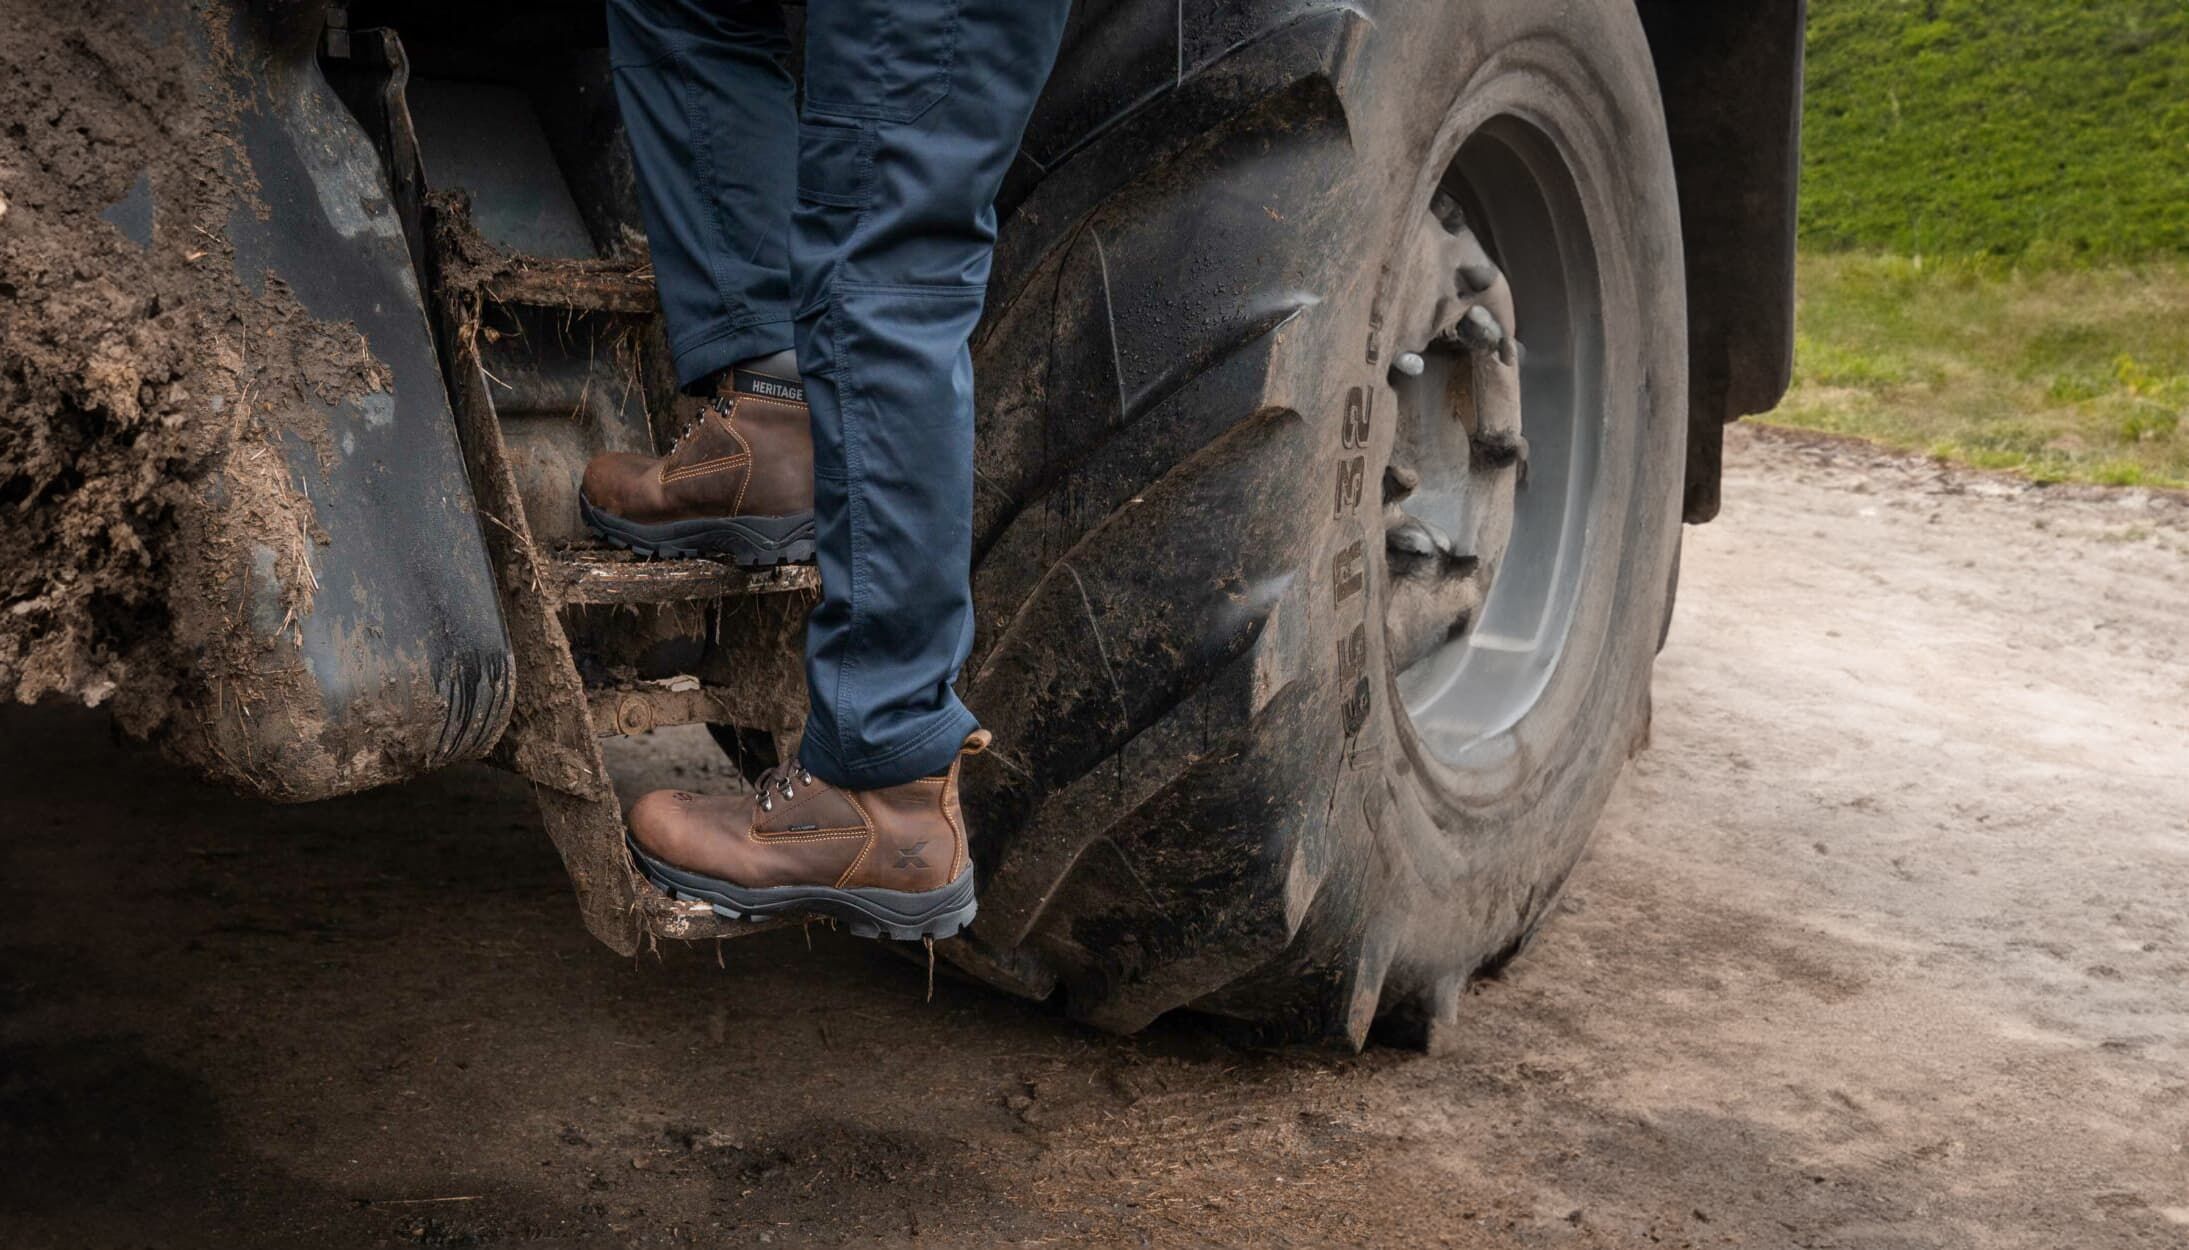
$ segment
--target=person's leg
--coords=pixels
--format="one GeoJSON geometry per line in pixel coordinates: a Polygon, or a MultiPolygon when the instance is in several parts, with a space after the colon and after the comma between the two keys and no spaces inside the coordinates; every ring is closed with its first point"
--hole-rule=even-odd
{"type": "Polygon", "coordinates": [[[811,0],[792,257],[798,354],[813,412],[816,539],[825,597],[808,622],[809,719],[799,757],[762,776],[750,797],[713,798],[672,790],[645,795],[629,814],[638,865],[663,888],[735,918],[818,912],[843,919],[855,934],[906,939],[950,937],[973,919],[978,901],[958,794],[959,761],[987,744],[951,687],[971,647],[970,557],[973,403],[969,337],[981,313],[995,228],[992,203],[1058,47],[1069,0],[811,0]]]}
{"type": "Polygon", "coordinates": [[[607,0],[608,31],[615,86],[632,150],[656,279],[680,386],[704,394],[724,369],[792,348],[787,240],[796,176],[797,135],[794,82],[787,67],[791,48],[780,0],[607,0]]]}
{"type": "Polygon", "coordinates": [[[968,341],[981,313],[996,226],[993,203],[1060,44],[1069,0],[810,0],[796,206],[790,234],[798,351],[812,405],[816,464],[816,544],[825,595],[808,622],[809,715],[799,758],[809,771],[836,786],[864,790],[900,785],[947,769],[977,725],[951,688],[972,647],[973,618],[969,581],[972,502],[973,381],[968,341]]]}
{"type": "Polygon", "coordinates": [[[632,148],[659,294],[679,382],[687,391],[715,396],[664,457],[618,452],[594,457],[581,481],[580,512],[591,531],[610,542],[659,557],[709,556],[758,567],[811,558],[813,544],[811,423],[793,355],[787,233],[796,180],[796,124],[786,25],[779,0],[608,0],[608,17],[615,82],[632,148]]]}

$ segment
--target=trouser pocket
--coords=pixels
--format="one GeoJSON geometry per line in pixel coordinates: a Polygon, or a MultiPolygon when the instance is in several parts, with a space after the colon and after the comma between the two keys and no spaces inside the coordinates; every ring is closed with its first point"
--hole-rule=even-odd
{"type": "Polygon", "coordinates": [[[805,106],[808,112],[903,123],[917,119],[949,93],[961,33],[960,0],[831,0],[810,6],[807,13],[805,106]]]}

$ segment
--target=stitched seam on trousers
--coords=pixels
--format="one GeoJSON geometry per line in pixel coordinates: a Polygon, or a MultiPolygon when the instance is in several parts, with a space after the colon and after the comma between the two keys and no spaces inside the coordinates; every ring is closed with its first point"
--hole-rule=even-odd
{"type": "MultiPolygon", "coordinates": [[[[827,307],[823,315],[832,331],[828,339],[835,345],[829,364],[839,383],[839,439],[843,449],[845,514],[842,521],[848,527],[849,567],[847,644],[843,649],[845,659],[838,665],[832,701],[833,737],[830,750],[840,764],[846,763],[845,693],[855,667],[861,630],[861,545],[859,523],[863,510],[858,485],[862,479],[863,456],[854,464],[858,444],[853,435],[853,413],[861,398],[851,350],[843,337],[842,305],[836,291],[842,256],[853,254],[871,223],[871,196],[854,209],[854,220],[828,281],[827,307]]],[[[862,122],[860,140],[856,147],[861,188],[871,187],[871,161],[878,129],[873,122],[862,122]]]]}
{"type": "Polygon", "coordinates": [[[846,279],[834,284],[836,289],[864,293],[890,293],[939,298],[959,298],[986,294],[987,284],[950,283],[887,283],[865,282],[846,279]]]}
{"type": "Polygon", "coordinates": [[[964,23],[962,19],[962,0],[949,0],[948,24],[934,74],[939,81],[928,96],[911,109],[890,109],[877,104],[863,105],[853,101],[837,101],[809,97],[805,106],[816,113],[829,116],[886,122],[901,125],[914,123],[952,94],[955,88],[955,72],[964,23]]]}
{"type": "Polygon", "coordinates": [[[643,71],[655,70],[675,56],[674,48],[669,48],[649,60],[625,62],[616,62],[611,60],[609,67],[612,75],[643,71]]]}
{"type": "Polygon", "coordinates": [[[714,246],[708,249],[707,270],[718,299],[724,308],[733,306],[730,287],[721,269],[721,258],[729,253],[727,233],[723,223],[716,184],[715,140],[710,129],[704,124],[699,78],[686,41],[680,38],[675,44],[677,65],[682,81],[685,109],[694,151],[694,177],[702,189],[714,246]]]}
{"type": "MultiPolygon", "coordinates": [[[[832,295],[826,316],[833,322],[831,340],[836,344],[840,359],[834,361],[843,398],[839,404],[840,436],[844,451],[846,515],[850,551],[849,568],[847,644],[843,649],[844,658],[838,667],[834,697],[834,752],[840,761],[845,760],[845,691],[856,662],[859,640],[863,632],[861,607],[862,561],[861,522],[864,510],[859,486],[863,480],[863,460],[852,425],[855,406],[864,402],[851,360],[856,353],[848,351],[842,337],[841,300],[832,295]]],[[[868,211],[862,206],[852,232],[854,240],[866,222],[868,211]]]]}
{"type": "Polygon", "coordinates": [[[732,323],[718,330],[709,330],[703,337],[687,342],[672,341],[670,345],[672,354],[681,356],[729,338],[748,330],[763,326],[795,323],[795,317],[766,315],[732,323]]]}
{"type": "Polygon", "coordinates": [[[863,197],[863,193],[846,194],[820,191],[801,187],[797,193],[799,200],[831,207],[854,208],[860,207],[863,197]]]}

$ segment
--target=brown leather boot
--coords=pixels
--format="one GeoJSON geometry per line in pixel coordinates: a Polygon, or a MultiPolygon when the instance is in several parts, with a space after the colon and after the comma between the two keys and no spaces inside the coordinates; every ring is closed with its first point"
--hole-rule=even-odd
{"type": "Polygon", "coordinates": [[[809,411],[801,383],[734,369],[718,394],[665,457],[612,452],[594,458],[584,470],[580,511],[592,530],[612,543],[654,556],[724,558],[749,567],[813,559],[814,466],[809,411]]]}
{"type": "Polygon", "coordinates": [[[945,773],[874,791],[844,791],[814,777],[794,761],[765,773],[752,795],[703,796],[681,791],[657,791],[644,796],[629,812],[631,842],[638,863],[649,878],[677,897],[711,904],[722,917],[759,920],[789,914],[814,914],[841,919],[856,936],[912,940],[953,936],[973,919],[977,905],[958,790],[961,760],[986,748],[991,736],[982,730],[969,737],[945,773]]]}

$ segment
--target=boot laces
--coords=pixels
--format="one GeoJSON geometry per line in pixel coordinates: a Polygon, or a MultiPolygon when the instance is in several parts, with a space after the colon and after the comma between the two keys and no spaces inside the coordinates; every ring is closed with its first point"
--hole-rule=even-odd
{"type": "Polygon", "coordinates": [[[798,785],[816,785],[816,778],[794,757],[786,762],[770,768],[763,772],[756,782],[756,791],[762,811],[773,812],[776,797],[787,801],[796,797],[798,785]]]}
{"type": "Polygon", "coordinates": [[[684,442],[712,415],[727,408],[727,401],[718,397],[700,406],[696,413],[686,421],[673,441],[668,454],[673,455],[679,450],[684,442]]]}

